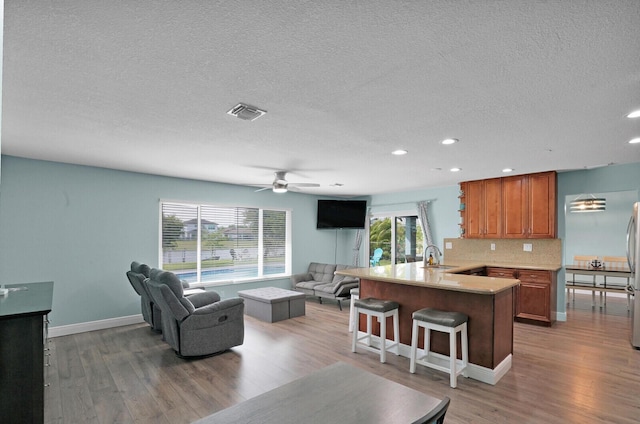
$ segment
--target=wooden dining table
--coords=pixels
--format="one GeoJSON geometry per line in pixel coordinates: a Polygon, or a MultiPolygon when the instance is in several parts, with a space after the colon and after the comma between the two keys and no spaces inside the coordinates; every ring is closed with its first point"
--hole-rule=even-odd
{"type": "Polygon", "coordinates": [[[426,416],[438,406],[441,400],[345,363],[338,362],[313,373],[197,421],[196,424],[254,423],[258,424],[317,423],[413,423],[426,416]]]}
{"type": "Polygon", "coordinates": [[[630,296],[626,286],[618,284],[614,285],[606,282],[606,277],[626,278],[628,283],[633,274],[628,268],[604,268],[606,267],[595,268],[591,266],[575,265],[565,265],[565,274],[572,274],[571,280],[566,280],[567,296],[567,303],[569,300],[569,291],[573,290],[575,299],[575,290],[588,290],[592,292],[592,302],[595,307],[595,293],[600,292],[600,305],[602,308],[602,303],[603,293],[611,292],[626,293],[628,300],[630,296]],[[579,275],[592,277],[590,281],[580,281],[575,278],[579,275]],[[597,280],[598,275],[605,278],[601,281],[597,280]]]}

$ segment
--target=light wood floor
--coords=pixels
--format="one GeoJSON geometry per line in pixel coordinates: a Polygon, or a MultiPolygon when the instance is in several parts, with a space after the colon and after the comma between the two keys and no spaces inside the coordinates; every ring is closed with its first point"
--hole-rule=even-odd
{"type": "Polygon", "coordinates": [[[637,423],[640,419],[640,351],[632,350],[629,340],[630,321],[626,307],[626,299],[609,298],[606,310],[592,309],[590,295],[577,295],[575,304],[568,307],[568,320],[547,328],[515,323],[513,368],[494,386],[459,377],[457,389],[450,389],[447,374],[420,367],[414,375],[408,372],[409,360],[389,354],[387,364],[380,364],[378,356],[368,352],[350,353],[350,334],[347,330],[348,307],[341,313],[335,304],[321,304],[307,300],[306,316],[272,324],[264,323],[246,316],[245,344],[221,355],[200,360],[182,360],[146,325],[135,325],[51,339],[52,363],[45,374],[51,386],[46,389],[45,416],[48,423],[188,423],[277,387],[337,361],[343,361],[436,397],[449,396],[452,400],[445,423],[637,423]]]}

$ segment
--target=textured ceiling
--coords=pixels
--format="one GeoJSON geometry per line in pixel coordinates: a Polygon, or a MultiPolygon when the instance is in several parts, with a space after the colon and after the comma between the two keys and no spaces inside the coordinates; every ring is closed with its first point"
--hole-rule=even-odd
{"type": "Polygon", "coordinates": [[[640,135],[640,119],[630,120],[624,115],[640,107],[640,0],[495,1],[483,0],[413,1],[285,1],[202,1],[5,0],[2,139],[2,153],[15,156],[244,185],[271,183],[275,170],[289,170],[289,181],[322,184],[304,192],[340,196],[365,195],[456,184],[460,181],[500,176],[503,168],[512,167],[517,174],[551,170],[564,170],[640,161],[640,146],[627,143],[640,135]],[[266,115],[250,123],[225,114],[240,101],[268,110],[266,115]],[[461,140],[453,146],[442,146],[439,141],[450,136],[461,140]],[[410,154],[397,158],[389,153],[400,147],[410,154]],[[463,168],[458,174],[448,171],[453,166],[463,168]]]}

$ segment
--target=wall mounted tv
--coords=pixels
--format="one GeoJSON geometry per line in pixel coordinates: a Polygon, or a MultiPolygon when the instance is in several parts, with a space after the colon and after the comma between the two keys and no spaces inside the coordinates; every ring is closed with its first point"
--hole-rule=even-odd
{"type": "Polygon", "coordinates": [[[354,200],[318,200],[317,217],[317,229],[361,229],[365,228],[366,210],[366,201],[354,200]]]}

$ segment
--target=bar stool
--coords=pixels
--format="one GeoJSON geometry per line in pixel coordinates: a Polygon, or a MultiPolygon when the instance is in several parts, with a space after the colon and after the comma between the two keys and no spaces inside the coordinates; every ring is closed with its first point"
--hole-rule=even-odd
{"type": "Polygon", "coordinates": [[[350,290],[351,299],[350,308],[349,328],[349,332],[353,332],[354,331],[355,319],[355,310],[354,301],[359,299],[359,288],[354,288],[350,290]]]}
{"type": "Polygon", "coordinates": [[[363,349],[375,352],[379,352],[381,364],[386,362],[386,351],[395,347],[395,354],[399,356],[399,316],[398,312],[399,304],[394,301],[370,298],[358,299],[354,301],[354,319],[355,317],[352,345],[352,352],[356,352],[356,345],[359,344],[363,349]],[[380,348],[371,346],[372,334],[372,317],[376,317],[380,325],[380,348]],[[367,332],[365,336],[358,338],[358,328],[359,314],[363,314],[367,315],[367,332]],[[386,339],[386,317],[392,317],[393,321],[394,341],[389,344],[386,339]],[[366,342],[360,342],[366,339],[366,342]]]}
{"type": "Polygon", "coordinates": [[[467,377],[468,357],[468,348],[467,329],[468,315],[458,312],[451,312],[443,311],[431,308],[424,308],[413,313],[412,337],[410,367],[410,372],[415,374],[416,364],[418,364],[442,371],[450,374],[450,386],[455,389],[457,385],[457,376],[461,374],[467,377]],[[432,330],[443,332],[449,334],[449,367],[441,365],[429,360],[434,356],[434,352],[430,352],[430,331],[432,330]],[[417,348],[419,332],[420,328],[424,328],[424,356],[417,358],[417,348]],[[462,360],[457,360],[457,332],[461,332],[461,338],[462,360]]]}

